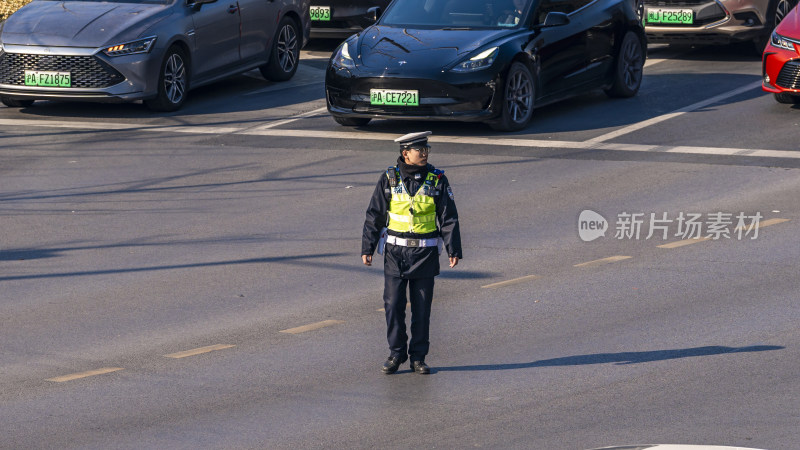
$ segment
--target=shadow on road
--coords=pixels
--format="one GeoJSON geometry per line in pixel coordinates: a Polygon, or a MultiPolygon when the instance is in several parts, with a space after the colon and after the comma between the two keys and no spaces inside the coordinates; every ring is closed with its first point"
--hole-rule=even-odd
{"type": "Polygon", "coordinates": [[[634,352],[604,353],[563,357],[522,363],[476,365],[441,367],[436,368],[433,372],[462,371],[488,371],[521,369],[541,367],[571,366],[613,363],[617,365],[625,365],[692,357],[737,353],[767,351],[784,349],[786,347],[767,345],[756,345],[743,347],[709,346],[681,349],[634,352]]]}

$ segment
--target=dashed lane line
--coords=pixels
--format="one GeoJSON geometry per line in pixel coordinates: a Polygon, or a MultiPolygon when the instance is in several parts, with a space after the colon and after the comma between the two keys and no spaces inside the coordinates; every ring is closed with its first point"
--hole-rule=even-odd
{"type": "Polygon", "coordinates": [[[711,239],[710,237],[700,237],[702,238],[686,239],[656,246],[658,248],[671,249],[695,244],[707,241],[711,239]]]}
{"type": "Polygon", "coordinates": [[[529,275],[522,277],[501,282],[485,285],[481,287],[486,289],[502,287],[526,282],[541,278],[540,276],[536,275],[529,275]]]}
{"type": "Polygon", "coordinates": [[[279,331],[282,333],[293,334],[298,334],[307,332],[317,330],[322,328],[345,323],[344,321],[338,320],[327,320],[318,322],[306,325],[288,329],[279,331]]]}
{"type": "Polygon", "coordinates": [[[175,353],[164,355],[164,357],[176,359],[179,359],[211,352],[235,347],[235,345],[219,344],[215,345],[212,345],[175,353]]]}
{"type": "Polygon", "coordinates": [[[573,267],[590,267],[607,264],[613,263],[633,258],[630,256],[617,255],[609,257],[582,263],[573,265],[573,267]]]}
{"type": "Polygon", "coordinates": [[[123,368],[115,367],[108,367],[82,372],[51,378],[45,380],[60,383],[80,379],[98,375],[106,374],[124,370],[123,368]]]}
{"type": "Polygon", "coordinates": [[[676,110],[672,112],[643,121],[593,138],[586,141],[595,143],[604,142],[619,137],[679,116],[705,107],[756,88],[760,88],[762,84],[760,80],[738,88],[676,110]]]}

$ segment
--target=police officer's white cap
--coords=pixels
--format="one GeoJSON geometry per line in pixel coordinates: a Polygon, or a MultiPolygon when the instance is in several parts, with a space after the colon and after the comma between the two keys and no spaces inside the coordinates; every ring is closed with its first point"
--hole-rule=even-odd
{"type": "Polygon", "coordinates": [[[411,147],[415,145],[423,145],[427,143],[428,137],[433,133],[430,131],[425,131],[421,132],[410,133],[393,140],[397,143],[402,147],[411,147]]]}

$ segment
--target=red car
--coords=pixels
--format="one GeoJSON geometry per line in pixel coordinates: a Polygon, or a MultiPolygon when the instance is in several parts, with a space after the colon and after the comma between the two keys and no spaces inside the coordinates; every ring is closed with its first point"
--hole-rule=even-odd
{"type": "Polygon", "coordinates": [[[800,17],[797,8],[793,8],[776,27],[772,34],[769,42],[765,48],[762,59],[762,87],[764,91],[774,93],[775,100],[780,103],[800,104],[800,17]]]}

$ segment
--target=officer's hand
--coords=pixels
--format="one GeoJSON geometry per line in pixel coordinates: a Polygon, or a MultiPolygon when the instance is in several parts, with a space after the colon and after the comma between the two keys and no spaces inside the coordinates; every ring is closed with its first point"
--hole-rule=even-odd
{"type": "Polygon", "coordinates": [[[364,265],[369,266],[371,266],[372,262],[372,255],[362,255],[362,260],[364,265]]]}
{"type": "Polygon", "coordinates": [[[449,261],[450,263],[449,267],[451,268],[455,267],[458,263],[459,259],[458,257],[449,257],[449,261]]]}

